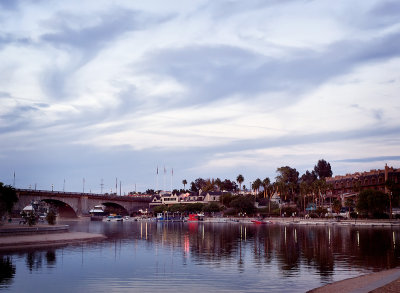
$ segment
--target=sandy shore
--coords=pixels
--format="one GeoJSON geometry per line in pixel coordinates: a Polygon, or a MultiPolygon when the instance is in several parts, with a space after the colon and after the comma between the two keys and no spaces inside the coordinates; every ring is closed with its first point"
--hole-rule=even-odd
{"type": "Polygon", "coordinates": [[[81,232],[65,232],[63,233],[37,234],[26,235],[4,236],[0,237],[0,251],[10,251],[31,248],[35,248],[49,246],[65,245],[66,244],[86,242],[90,241],[101,240],[107,238],[101,234],[96,234],[81,232]]]}
{"type": "Polygon", "coordinates": [[[308,291],[310,293],[355,293],[372,292],[376,293],[393,292],[400,292],[400,268],[391,269],[383,271],[369,274],[358,277],[347,279],[330,284],[308,291]]]}

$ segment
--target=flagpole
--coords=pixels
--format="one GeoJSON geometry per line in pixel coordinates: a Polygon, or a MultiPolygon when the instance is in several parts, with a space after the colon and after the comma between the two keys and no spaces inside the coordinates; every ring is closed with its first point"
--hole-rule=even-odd
{"type": "Polygon", "coordinates": [[[173,188],[172,190],[173,175],[173,169],[172,167],[171,174],[171,194],[172,192],[173,188]]]}
{"type": "Polygon", "coordinates": [[[163,182],[163,188],[165,192],[166,190],[166,179],[165,174],[166,176],[166,170],[164,165],[164,169],[163,182]]]}
{"type": "Polygon", "coordinates": [[[156,179],[156,192],[157,192],[159,188],[158,187],[159,183],[158,185],[158,174],[159,174],[158,170],[159,172],[158,167],[157,165],[156,179]]]}

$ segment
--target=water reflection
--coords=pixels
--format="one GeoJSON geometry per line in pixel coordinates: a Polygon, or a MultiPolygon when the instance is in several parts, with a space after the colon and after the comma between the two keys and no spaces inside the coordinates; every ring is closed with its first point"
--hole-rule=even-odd
{"type": "Polygon", "coordinates": [[[11,284],[15,274],[16,270],[16,269],[12,262],[11,257],[6,256],[2,256],[0,259],[0,288],[4,288],[11,284]]]}
{"type": "MultiPolygon", "coordinates": [[[[293,290],[301,292],[323,284],[370,271],[396,267],[400,265],[399,244],[399,229],[326,226],[262,225],[231,223],[164,223],[136,222],[112,223],[83,222],[71,224],[71,230],[103,233],[109,238],[104,241],[66,248],[67,255],[73,255],[79,264],[81,272],[77,278],[81,278],[85,274],[96,274],[89,280],[96,281],[98,276],[106,277],[115,280],[126,274],[136,281],[151,279],[150,283],[160,285],[167,281],[174,285],[185,281],[189,287],[195,282],[202,282],[201,277],[210,282],[215,279],[220,287],[227,290],[246,292],[245,283],[256,291],[254,285],[261,291],[269,286],[283,289],[290,285],[293,290]]],[[[43,266],[52,267],[60,266],[57,260],[67,268],[67,258],[63,257],[60,250],[50,250],[42,252],[37,251],[24,254],[24,260],[29,271],[41,270],[43,266]]]]}
{"type": "Polygon", "coordinates": [[[233,224],[173,223],[156,224],[152,223],[140,223],[140,234],[139,239],[147,241],[152,244],[170,248],[174,250],[181,250],[185,255],[190,254],[193,259],[198,262],[217,262],[223,259],[237,259],[238,266],[241,268],[251,252],[254,261],[258,264],[269,264],[273,258],[278,261],[280,271],[298,271],[301,265],[305,264],[310,267],[316,267],[320,276],[330,276],[334,271],[335,263],[346,263],[363,268],[381,269],[394,267],[399,265],[399,250],[396,246],[398,231],[393,231],[389,229],[380,229],[341,227],[307,227],[276,225],[264,226],[233,224]]]}

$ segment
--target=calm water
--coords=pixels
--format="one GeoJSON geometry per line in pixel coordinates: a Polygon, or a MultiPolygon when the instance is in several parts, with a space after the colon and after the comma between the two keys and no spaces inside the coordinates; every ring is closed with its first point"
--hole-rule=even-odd
{"type": "Polygon", "coordinates": [[[210,223],[149,223],[71,222],[71,231],[103,233],[108,236],[107,240],[94,243],[42,249],[0,255],[0,291],[9,292],[175,292],[274,292],[303,292],[330,282],[359,275],[365,273],[398,266],[400,261],[400,230],[387,228],[323,227],[298,226],[210,223]]]}

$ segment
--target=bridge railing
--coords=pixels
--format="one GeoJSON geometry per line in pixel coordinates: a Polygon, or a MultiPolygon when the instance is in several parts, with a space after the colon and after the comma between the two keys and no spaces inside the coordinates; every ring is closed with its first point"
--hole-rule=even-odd
{"type": "Polygon", "coordinates": [[[22,189],[16,189],[17,191],[24,192],[44,194],[48,195],[50,194],[54,195],[71,196],[75,197],[80,196],[86,196],[99,198],[108,199],[114,199],[112,200],[119,199],[123,200],[142,201],[151,201],[151,196],[119,196],[115,194],[104,194],[90,193],[76,192],[54,191],[44,190],[22,189]]]}

